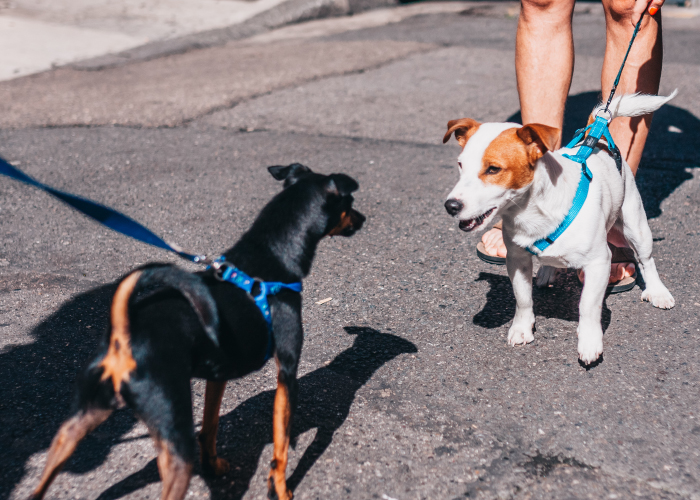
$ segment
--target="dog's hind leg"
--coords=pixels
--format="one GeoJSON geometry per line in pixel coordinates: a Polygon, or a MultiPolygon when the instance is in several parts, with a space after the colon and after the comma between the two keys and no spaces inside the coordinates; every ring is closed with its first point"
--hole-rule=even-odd
{"type": "Polygon", "coordinates": [[[196,442],[192,412],[192,403],[190,382],[188,370],[183,370],[173,373],[170,366],[187,366],[187,361],[178,356],[178,351],[159,350],[164,361],[153,361],[148,372],[135,374],[129,384],[131,406],[147,426],[152,437],[158,452],[157,464],[162,482],[161,500],[179,500],[185,497],[190,480],[193,465],[196,454],[196,442]]]}
{"type": "Polygon", "coordinates": [[[37,500],[43,498],[48,488],[62,467],[74,451],[81,440],[110,416],[112,410],[99,408],[82,409],[63,423],[53,440],[49,450],[44,471],[41,479],[31,498],[37,500]]]}
{"type": "Polygon", "coordinates": [[[201,464],[204,471],[216,475],[224,475],[230,468],[228,463],[225,459],[218,458],[216,448],[216,443],[219,420],[219,412],[222,399],[226,385],[226,381],[207,381],[206,386],[204,412],[202,422],[202,428],[199,435],[201,464]]]}
{"type": "Polygon", "coordinates": [[[157,463],[159,472],[162,482],[162,489],[161,500],[180,500],[185,497],[192,473],[192,462],[185,459],[176,451],[172,443],[159,437],[154,438],[158,452],[157,463]]]}
{"type": "Polygon", "coordinates": [[[674,307],[675,301],[671,294],[661,281],[652,255],[653,239],[648,223],[640,195],[634,183],[634,179],[630,173],[627,178],[625,196],[620,215],[615,224],[616,229],[621,230],[626,240],[637,256],[639,269],[646,285],[641,297],[643,300],[651,302],[655,307],[666,309],[674,307]]]}

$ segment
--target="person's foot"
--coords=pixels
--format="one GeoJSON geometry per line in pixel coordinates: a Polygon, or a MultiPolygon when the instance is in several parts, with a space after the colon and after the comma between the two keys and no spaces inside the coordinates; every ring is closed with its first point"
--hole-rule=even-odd
{"type": "MultiPolygon", "coordinates": [[[[482,241],[488,254],[492,256],[496,256],[506,258],[507,252],[503,239],[501,228],[494,226],[491,230],[487,231],[482,237],[482,241]]],[[[615,283],[623,279],[634,275],[636,269],[634,262],[619,262],[611,264],[611,270],[609,283],[615,283]]],[[[584,284],[585,277],[583,271],[579,269],[578,274],[579,280],[584,284]]],[[[613,235],[614,243],[618,243],[617,235],[613,235]]]]}
{"type": "MultiPolygon", "coordinates": [[[[628,262],[621,263],[611,263],[611,273],[609,279],[609,285],[620,281],[627,277],[630,277],[634,275],[636,269],[634,263],[628,262]]],[[[577,274],[579,279],[582,284],[585,282],[585,275],[583,270],[578,270],[577,274]]]]}
{"type": "Polygon", "coordinates": [[[487,253],[492,256],[496,256],[506,258],[507,251],[503,239],[501,228],[494,226],[491,230],[487,231],[482,237],[482,242],[483,242],[487,253]]]}

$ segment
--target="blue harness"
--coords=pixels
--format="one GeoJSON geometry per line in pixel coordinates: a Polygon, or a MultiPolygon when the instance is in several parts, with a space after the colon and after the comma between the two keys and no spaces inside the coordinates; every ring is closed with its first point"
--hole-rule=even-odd
{"type": "Polygon", "coordinates": [[[215,277],[220,280],[233,284],[247,293],[252,299],[262,314],[267,326],[268,334],[268,338],[264,361],[268,360],[272,357],[273,343],[273,334],[271,313],[268,300],[268,296],[275,295],[281,291],[287,289],[298,293],[302,292],[303,287],[301,282],[290,283],[272,282],[265,282],[252,278],[225,260],[224,256],[219,256],[209,267],[215,269],[215,277]],[[260,292],[256,295],[253,294],[253,289],[256,284],[260,287],[260,292]]]}
{"type": "Polygon", "coordinates": [[[527,250],[534,255],[544,252],[572,223],[585,203],[592,179],[592,175],[586,163],[602,136],[607,140],[609,150],[616,163],[619,173],[622,166],[620,153],[613,140],[608,128],[608,122],[603,116],[597,116],[592,124],[575,132],[575,136],[566,147],[570,149],[579,146],[576,155],[562,154],[566,158],[581,164],[581,177],[570,209],[562,222],[550,235],[534,242],[527,250]]]}

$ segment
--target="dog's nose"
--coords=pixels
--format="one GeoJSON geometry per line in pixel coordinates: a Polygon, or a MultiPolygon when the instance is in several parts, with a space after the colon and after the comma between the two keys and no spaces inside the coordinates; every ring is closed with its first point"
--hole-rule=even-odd
{"type": "Polygon", "coordinates": [[[445,203],[445,207],[447,212],[452,216],[457,215],[463,208],[463,204],[459,201],[455,199],[448,199],[445,203]]]}

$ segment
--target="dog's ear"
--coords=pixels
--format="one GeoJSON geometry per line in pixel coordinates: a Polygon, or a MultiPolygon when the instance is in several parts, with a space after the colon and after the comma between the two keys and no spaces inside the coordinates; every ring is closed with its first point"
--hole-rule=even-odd
{"type": "Polygon", "coordinates": [[[556,128],[541,124],[530,124],[518,129],[516,133],[519,138],[524,142],[528,149],[531,163],[542,157],[548,151],[553,151],[560,138],[560,130],[556,128]]]}
{"type": "Polygon", "coordinates": [[[299,163],[294,163],[287,166],[272,166],[268,167],[268,170],[273,177],[277,180],[285,180],[285,187],[286,187],[294,183],[300,175],[307,173],[311,173],[311,170],[307,167],[299,163]]]}
{"type": "Polygon", "coordinates": [[[471,136],[475,133],[481,123],[471,118],[461,118],[463,119],[449,121],[447,125],[448,130],[447,131],[443,138],[443,143],[446,143],[450,138],[452,133],[454,133],[456,139],[463,148],[471,136]]]}
{"type": "Polygon", "coordinates": [[[341,196],[346,196],[357,190],[359,187],[358,183],[350,177],[344,174],[331,174],[327,186],[328,192],[334,194],[341,196]]]}

